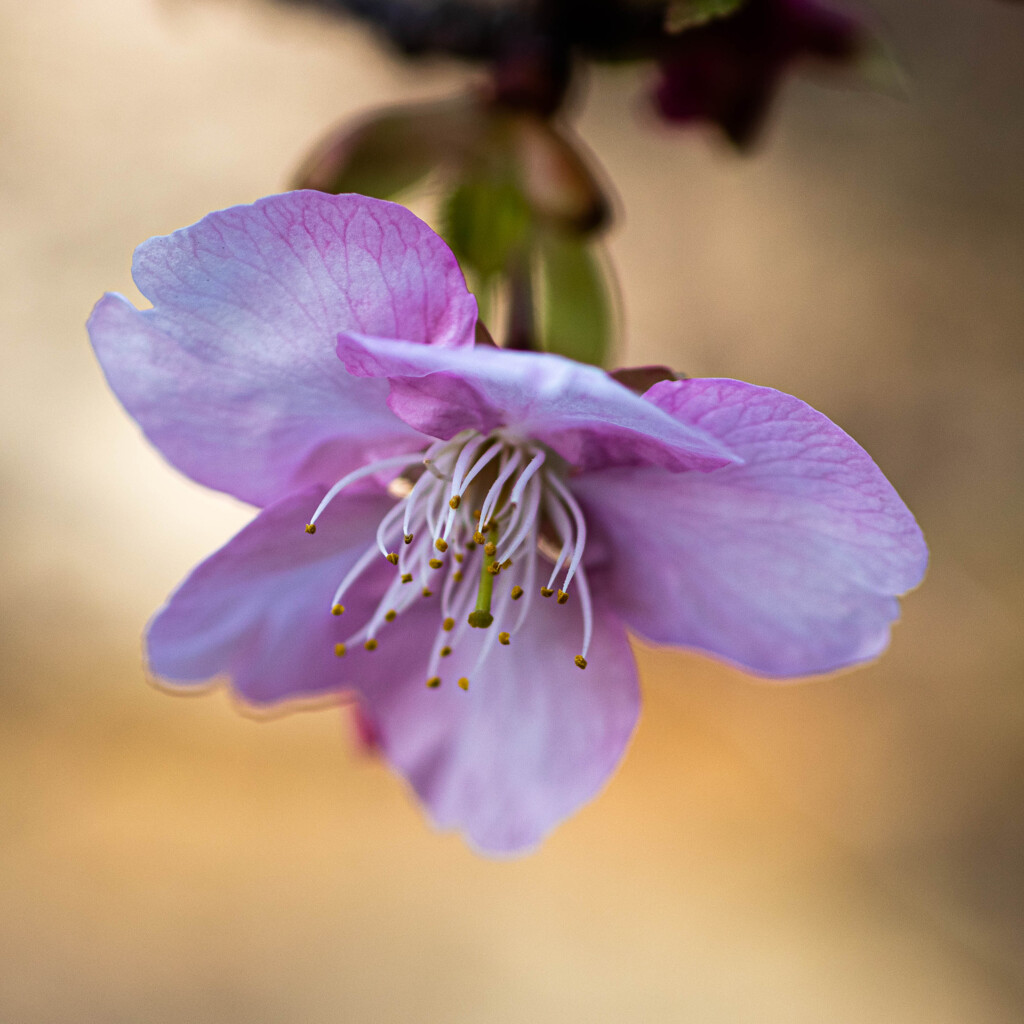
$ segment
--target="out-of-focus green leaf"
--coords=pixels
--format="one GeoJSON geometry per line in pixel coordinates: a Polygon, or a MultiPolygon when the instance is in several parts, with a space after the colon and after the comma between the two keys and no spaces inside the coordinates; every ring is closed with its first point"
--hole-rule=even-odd
{"type": "Polygon", "coordinates": [[[545,350],[583,362],[602,366],[610,354],[613,326],[609,288],[592,247],[572,237],[550,236],[544,239],[540,251],[541,278],[543,290],[543,344],[545,350]]]}
{"type": "Polygon", "coordinates": [[[493,276],[504,273],[526,248],[533,226],[533,218],[530,208],[519,189],[509,181],[478,179],[461,183],[448,197],[442,211],[442,235],[451,247],[464,271],[470,270],[483,282],[489,281],[493,276]]]}
{"type": "Polygon", "coordinates": [[[356,125],[331,134],[315,149],[296,176],[295,187],[310,188],[335,194],[353,192],[388,200],[410,189],[438,167],[458,162],[473,148],[480,125],[479,110],[467,101],[460,99],[389,110],[373,115],[356,125]]]}
{"type": "Polygon", "coordinates": [[[669,34],[675,34],[704,24],[715,19],[729,16],[742,7],[746,0],[673,0],[666,9],[665,28],[669,34]]]}

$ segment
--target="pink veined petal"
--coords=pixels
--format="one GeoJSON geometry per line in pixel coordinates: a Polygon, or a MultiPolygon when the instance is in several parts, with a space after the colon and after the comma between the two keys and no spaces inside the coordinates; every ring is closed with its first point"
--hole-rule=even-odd
{"type": "Polygon", "coordinates": [[[674,471],[711,469],[739,460],[727,447],[704,430],[674,418],[608,376],[604,371],[553,355],[478,347],[457,353],[343,332],[338,338],[338,354],[348,371],[357,378],[386,378],[390,385],[389,406],[400,418],[420,432],[446,439],[467,428],[485,432],[501,427],[519,438],[545,442],[575,467],[657,465],[674,471]]]}
{"type": "MultiPolygon", "coordinates": [[[[385,562],[369,570],[346,603],[352,607],[342,616],[331,615],[332,594],[341,578],[372,542],[378,522],[393,502],[383,495],[339,495],[321,518],[316,535],[305,534],[304,525],[323,494],[323,488],[310,488],[262,510],[255,520],[193,571],[149,624],[146,640],[150,669],[172,683],[199,683],[221,675],[229,677],[236,692],[250,704],[263,705],[345,689],[346,675],[359,671],[359,662],[380,656],[357,647],[340,660],[332,650],[368,618],[394,570],[385,562]]],[[[393,647],[387,656],[401,664],[401,652],[393,647]]]]}
{"type": "MultiPolygon", "coordinates": [[[[382,669],[357,685],[375,736],[388,761],[409,781],[438,827],[460,829],[479,850],[495,853],[524,852],[600,791],[621,759],[639,713],[639,695],[634,661],[623,628],[601,600],[595,603],[595,634],[585,671],[574,666],[582,629],[578,600],[557,607],[538,599],[508,648],[495,644],[480,670],[472,672],[485,631],[472,630],[442,665],[442,685],[437,690],[424,687],[423,663],[411,665],[407,674],[390,676],[382,669]],[[460,675],[472,675],[468,692],[456,685],[460,675]]],[[[394,626],[409,629],[402,615],[394,626]]]]}
{"type": "Polygon", "coordinates": [[[616,470],[574,479],[573,489],[610,551],[607,595],[630,627],[651,641],[700,648],[765,676],[788,677],[824,672],[878,656],[888,643],[890,626],[900,613],[896,597],[920,583],[927,561],[927,548],[913,516],[866,452],[824,416],[790,395],[732,380],[691,380],[656,384],[644,397],[680,420],[712,434],[746,461],[705,474],[667,474],[652,470],[616,470]]]}
{"type": "Polygon", "coordinates": [[[137,248],[132,268],[135,282],[154,307],[140,312],[119,295],[104,296],[88,321],[90,336],[112,388],[149,437],[171,462],[200,482],[262,506],[310,483],[328,482],[369,459],[399,450],[414,434],[385,407],[386,385],[354,380],[339,364],[335,352],[338,331],[359,331],[452,350],[473,345],[477,306],[448,247],[421,221],[401,206],[362,197],[297,191],[214,213],[189,228],[147,241],[137,248]]]}

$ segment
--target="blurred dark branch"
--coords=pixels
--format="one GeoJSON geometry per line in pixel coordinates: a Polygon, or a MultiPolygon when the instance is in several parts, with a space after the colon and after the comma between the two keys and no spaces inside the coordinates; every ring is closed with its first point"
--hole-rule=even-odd
{"type": "Polygon", "coordinates": [[[467,0],[281,0],[316,7],[340,15],[352,15],[375,25],[400,50],[409,55],[434,53],[481,61],[494,61],[514,50],[535,48],[539,39],[564,55],[572,51],[597,59],[625,59],[651,55],[663,40],[668,0],[649,0],[645,2],[613,0],[511,0],[502,3],[467,0]]]}

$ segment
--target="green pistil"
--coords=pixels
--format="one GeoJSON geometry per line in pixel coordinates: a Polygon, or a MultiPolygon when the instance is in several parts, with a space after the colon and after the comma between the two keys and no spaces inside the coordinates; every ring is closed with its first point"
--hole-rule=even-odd
{"type": "MultiPolygon", "coordinates": [[[[496,564],[495,553],[484,557],[482,565],[475,609],[468,615],[468,623],[471,627],[480,628],[488,628],[493,622],[493,616],[490,609],[492,600],[494,579],[497,574],[493,568],[496,564]]],[[[497,528],[493,526],[488,535],[490,541],[496,544],[497,534],[497,528]]]]}

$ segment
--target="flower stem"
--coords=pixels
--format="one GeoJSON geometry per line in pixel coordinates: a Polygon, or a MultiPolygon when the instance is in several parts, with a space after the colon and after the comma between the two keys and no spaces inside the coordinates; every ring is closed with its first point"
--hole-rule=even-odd
{"type": "Polygon", "coordinates": [[[534,351],[538,349],[536,333],[533,293],[528,252],[518,257],[511,259],[507,271],[509,298],[508,316],[504,347],[514,350],[525,351],[534,351]]]}

